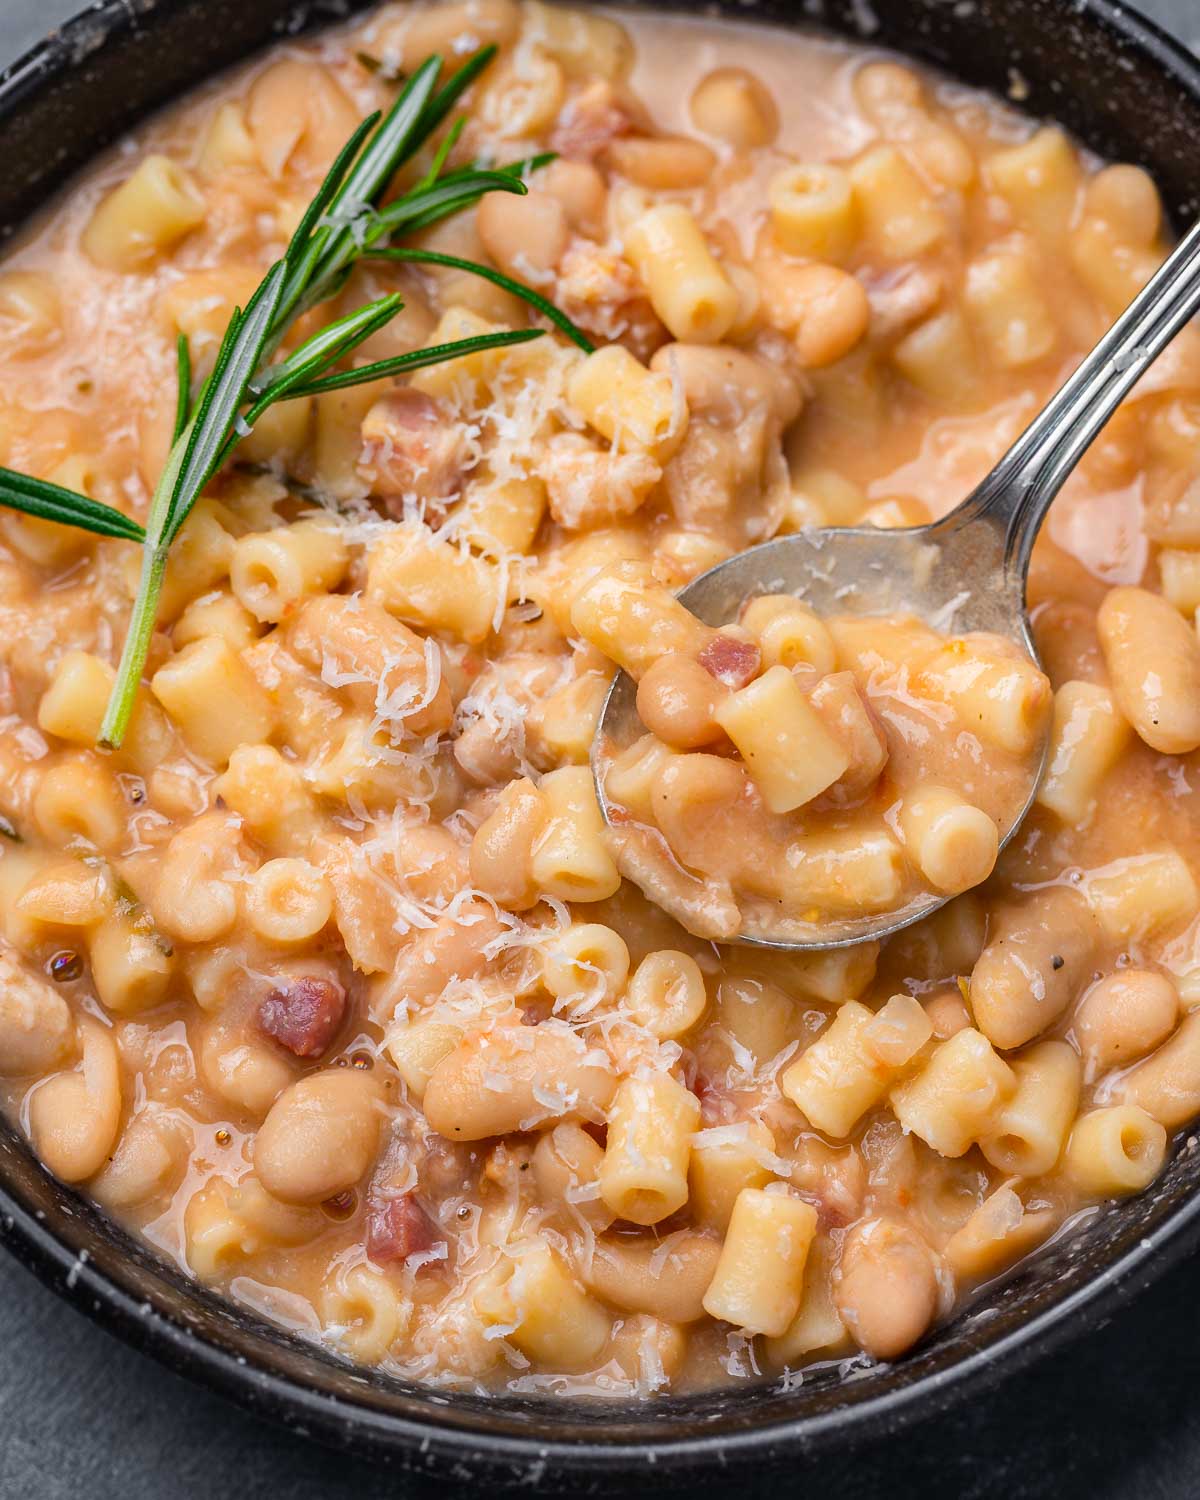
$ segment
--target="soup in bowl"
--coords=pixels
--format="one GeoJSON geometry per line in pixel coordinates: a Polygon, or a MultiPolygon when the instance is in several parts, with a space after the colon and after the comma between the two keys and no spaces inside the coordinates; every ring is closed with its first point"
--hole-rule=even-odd
{"type": "MultiPolygon", "coordinates": [[[[1157,188],[1141,168],[1099,162],[1065,134],[876,51],[720,22],[473,0],[469,5],[386,6],[345,29],[288,45],[159,118],[87,176],[8,254],[0,278],[0,427],[10,508],[4,512],[0,1061],[7,1110],[43,1162],[183,1271],[303,1337],[394,1376],[453,1391],[646,1398],[900,1359],[984,1285],[1159,1174],[1172,1136],[1200,1113],[1194,749],[1199,351],[1190,329],[1124,406],[1050,517],[1029,595],[1044,674],[1014,673],[1051,723],[1050,759],[1030,821],[947,908],[885,943],[804,955],[771,955],[677,923],[602,820],[587,759],[611,676],[646,639],[596,628],[587,605],[613,576],[634,588],[632,619],[729,554],[792,528],[920,524],[957,503],[1151,273],[1167,247],[1157,188]],[[394,175],[306,211],[359,126],[478,65],[469,86],[394,175]],[[162,525],[262,309],[264,333],[176,533],[162,525]],[[296,236],[344,259],[283,317],[296,236]],[[297,353],[367,307],[379,323],[298,375],[297,353]],[[430,221],[430,196],[475,172],[479,195],[430,221]]],[[[734,697],[771,678],[821,729],[787,763],[827,750],[833,787],[873,743],[893,760],[951,752],[979,781],[971,808],[1004,836],[987,660],[939,639],[917,665],[896,621],[855,620],[778,645],[790,601],[758,601],[750,636],[768,670],[737,685],[692,662],[734,697]],[[820,713],[838,678],[849,710],[820,713]]],[[[881,764],[864,790],[877,820],[830,855],[841,901],[873,901],[860,861],[884,836],[920,872],[918,822],[881,764]]],[[[718,727],[700,750],[773,815],[772,790],[730,727],[718,727]]],[[[728,827],[721,846],[749,872],[784,856],[728,827]]],[[[678,875],[711,888],[711,863],[668,838],[678,875]]],[[[360,137],[340,185],[370,157],[360,137]]],[[[648,672],[672,652],[651,639],[648,672]]]]}

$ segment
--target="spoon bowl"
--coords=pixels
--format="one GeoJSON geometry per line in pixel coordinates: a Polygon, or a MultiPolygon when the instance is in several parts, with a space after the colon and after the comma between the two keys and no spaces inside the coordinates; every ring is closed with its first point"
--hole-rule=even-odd
{"type": "MultiPolygon", "coordinates": [[[[1019,582],[1005,566],[1002,532],[982,515],[967,523],[956,523],[953,516],[924,526],[897,530],[815,528],[780,537],[733,556],[701,574],[676,595],[680,602],[703,622],[716,628],[735,619],[744,601],[761,594],[793,594],[821,617],[913,615],[939,631],[983,631],[1009,636],[1034,662],[1038,661],[1019,582]]],[[[839,948],[887,936],[930,914],[950,898],[923,892],[898,911],[823,921],[806,937],[799,922],[789,922],[786,936],[743,931],[735,942],[771,948],[839,948]]],[[[593,757],[597,793],[606,821],[614,822],[613,807],[605,789],[605,773],[612,758],[644,732],[636,710],[636,683],[622,671],[608,694],[593,757]]],[[[1032,805],[1048,747],[1046,731],[1032,758],[1027,795],[1001,840],[1000,848],[1010,840],[1032,805]]]]}
{"type": "MultiPolygon", "coordinates": [[[[1083,454],[1149,366],[1200,308],[1200,223],[1195,224],[1134,301],[973,493],[945,517],[915,529],[815,528],[777,538],[732,556],[696,578],[676,596],[703,623],[716,627],[735,621],[745,601],[760,595],[791,594],[822,617],[909,615],[942,632],[987,632],[1011,639],[1035,664],[1038,660],[1026,609],[1026,582],[1033,544],[1050,505],[1083,454]]],[[[744,928],[732,941],[785,950],[842,948],[888,936],[932,913],[952,897],[930,893],[919,895],[896,910],[811,922],[781,914],[777,929],[744,928]]],[[[610,760],[643,732],[636,708],[636,684],[621,671],[608,694],[592,746],[592,769],[601,810],[614,834],[626,823],[606,794],[605,779],[610,760]]],[[[1048,748],[1048,727],[1031,756],[1027,795],[999,839],[1001,849],[1013,838],[1034,801],[1048,748]]],[[[700,907],[648,894],[687,928],[708,937],[696,915],[700,907]]],[[[658,857],[671,854],[662,839],[658,857]]]]}

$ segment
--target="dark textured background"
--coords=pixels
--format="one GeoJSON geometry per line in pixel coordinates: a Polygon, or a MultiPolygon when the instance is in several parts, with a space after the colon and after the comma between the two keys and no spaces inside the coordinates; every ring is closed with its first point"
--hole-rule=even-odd
{"type": "MultiPolygon", "coordinates": [[[[1200,1493],[1200,1267],[1176,1270],[1106,1326],[1089,1328],[1071,1348],[1002,1386],[995,1394],[879,1448],[863,1448],[817,1465],[798,1464],[770,1489],[797,1494],[814,1485],[842,1500],[873,1500],[877,1496],[947,1500],[1192,1500],[1200,1493]]],[[[118,1344],[50,1294],[0,1252],[0,1500],[184,1500],[235,1497],[239,1500],[368,1500],[417,1494],[405,1478],[314,1447],[255,1421],[118,1344]]],[[[0,65],[78,8],[81,0],[0,0],[0,65]]],[[[1142,8],[1200,51],[1200,0],[1142,0],[1142,8]]],[[[751,1498],[757,1491],[739,1475],[737,1487],[751,1498]]]]}

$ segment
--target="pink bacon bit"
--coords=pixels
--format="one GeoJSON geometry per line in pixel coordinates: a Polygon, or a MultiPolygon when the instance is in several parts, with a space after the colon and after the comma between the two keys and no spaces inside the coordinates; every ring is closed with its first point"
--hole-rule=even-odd
{"type": "Polygon", "coordinates": [[[440,1227],[421,1206],[412,1192],[399,1197],[370,1201],[367,1215],[366,1244],[369,1257],[379,1264],[399,1262],[432,1249],[436,1244],[445,1242],[445,1236],[440,1227]]]}
{"type": "Polygon", "coordinates": [[[701,651],[698,657],[699,663],[715,680],[732,689],[744,688],[758,674],[761,664],[761,654],[758,645],[718,632],[701,651]]]}
{"type": "Polygon", "coordinates": [[[565,158],[589,162],[602,153],[611,141],[629,133],[633,123],[628,110],[607,81],[597,80],[569,101],[561,113],[550,143],[552,149],[565,158]]]}
{"type": "Polygon", "coordinates": [[[822,1229],[842,1229],[852,1222],[855,1215],[846,1208],[838,1206],[831,1199],[809,1189],[796,1188],[796,1196],[811,1204],[817,1211],[819,1224],[822,1229]]]}
{"type": "Polygon", "coordinates": [[[732,1123],[737,1115],[737,1106],[729,1085],[725,1069],[716,1073],[701,1065],[691,1086],[700,1103],[703,1126],[707,1128],[732,1123]]]}
{"type": "Polygon", "coordinates": [[[463,453],[461,431],[434,400],[422,392],[406,387],[389,392],[374,404],[365,415],[361,429],[360,472],[390,514],[400,516],[406,496],[431,504],[444,500],[461,489],[463,453]]]}
{"type": "Polygon", "coordinates": [[[319,1056],[327,1049],[341,1023],[345,1011],[346,993],[341,985],[329,979],[308,976],[286,981],[268,995],[259,1006],[258,1023],[261,1030],[297,1057],[308,1058],[319,1056]]]}

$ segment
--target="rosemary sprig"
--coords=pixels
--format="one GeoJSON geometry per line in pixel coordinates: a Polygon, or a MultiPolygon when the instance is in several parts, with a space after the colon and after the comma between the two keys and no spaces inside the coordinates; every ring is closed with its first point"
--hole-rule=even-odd
{"type": "Polygon", "coordinates": [[[499,167],[445,168],[461,133],[462,121],[451,125],[417,184],[385,205],[383,201],[400,167],[423,148],[496,53],[482,48],[442,84],[440,58],[430,58],[408,78],[389,111],[365,119],[343,148],[301,219],[282,258],[272,266],[244,309],[234,309],[212,370],[195,394],[188,340],[178,339],[176,411],[172,447],[152,498],[145,528],[118,511],[70,490],[0,467],[0,505],[106,536],[136,541],[143,546],[142,570],[116,677],[101,729],[101,746],[117,747],[126,732],[148,653],[171,546],[205,488],[264,412],[279,401],[316,395],[395,375],[474,352],[514,345],[543,336],[539,328],[511,330],[460,340],[351,368],[335,369],[404,307],[399,295],[385,295],[326,325],[278,362],[274,357],[299,317],[340,294],[356,264],[367,259],[443,264],[479,275],[521,297],[588,353],[592,346],[581,332],[546,299],[492,269],[458,257],[392,246],[391,236],[427,227],[496,191],[524,194],[526,176],[553,158],[545,155],[499,167]]]}

